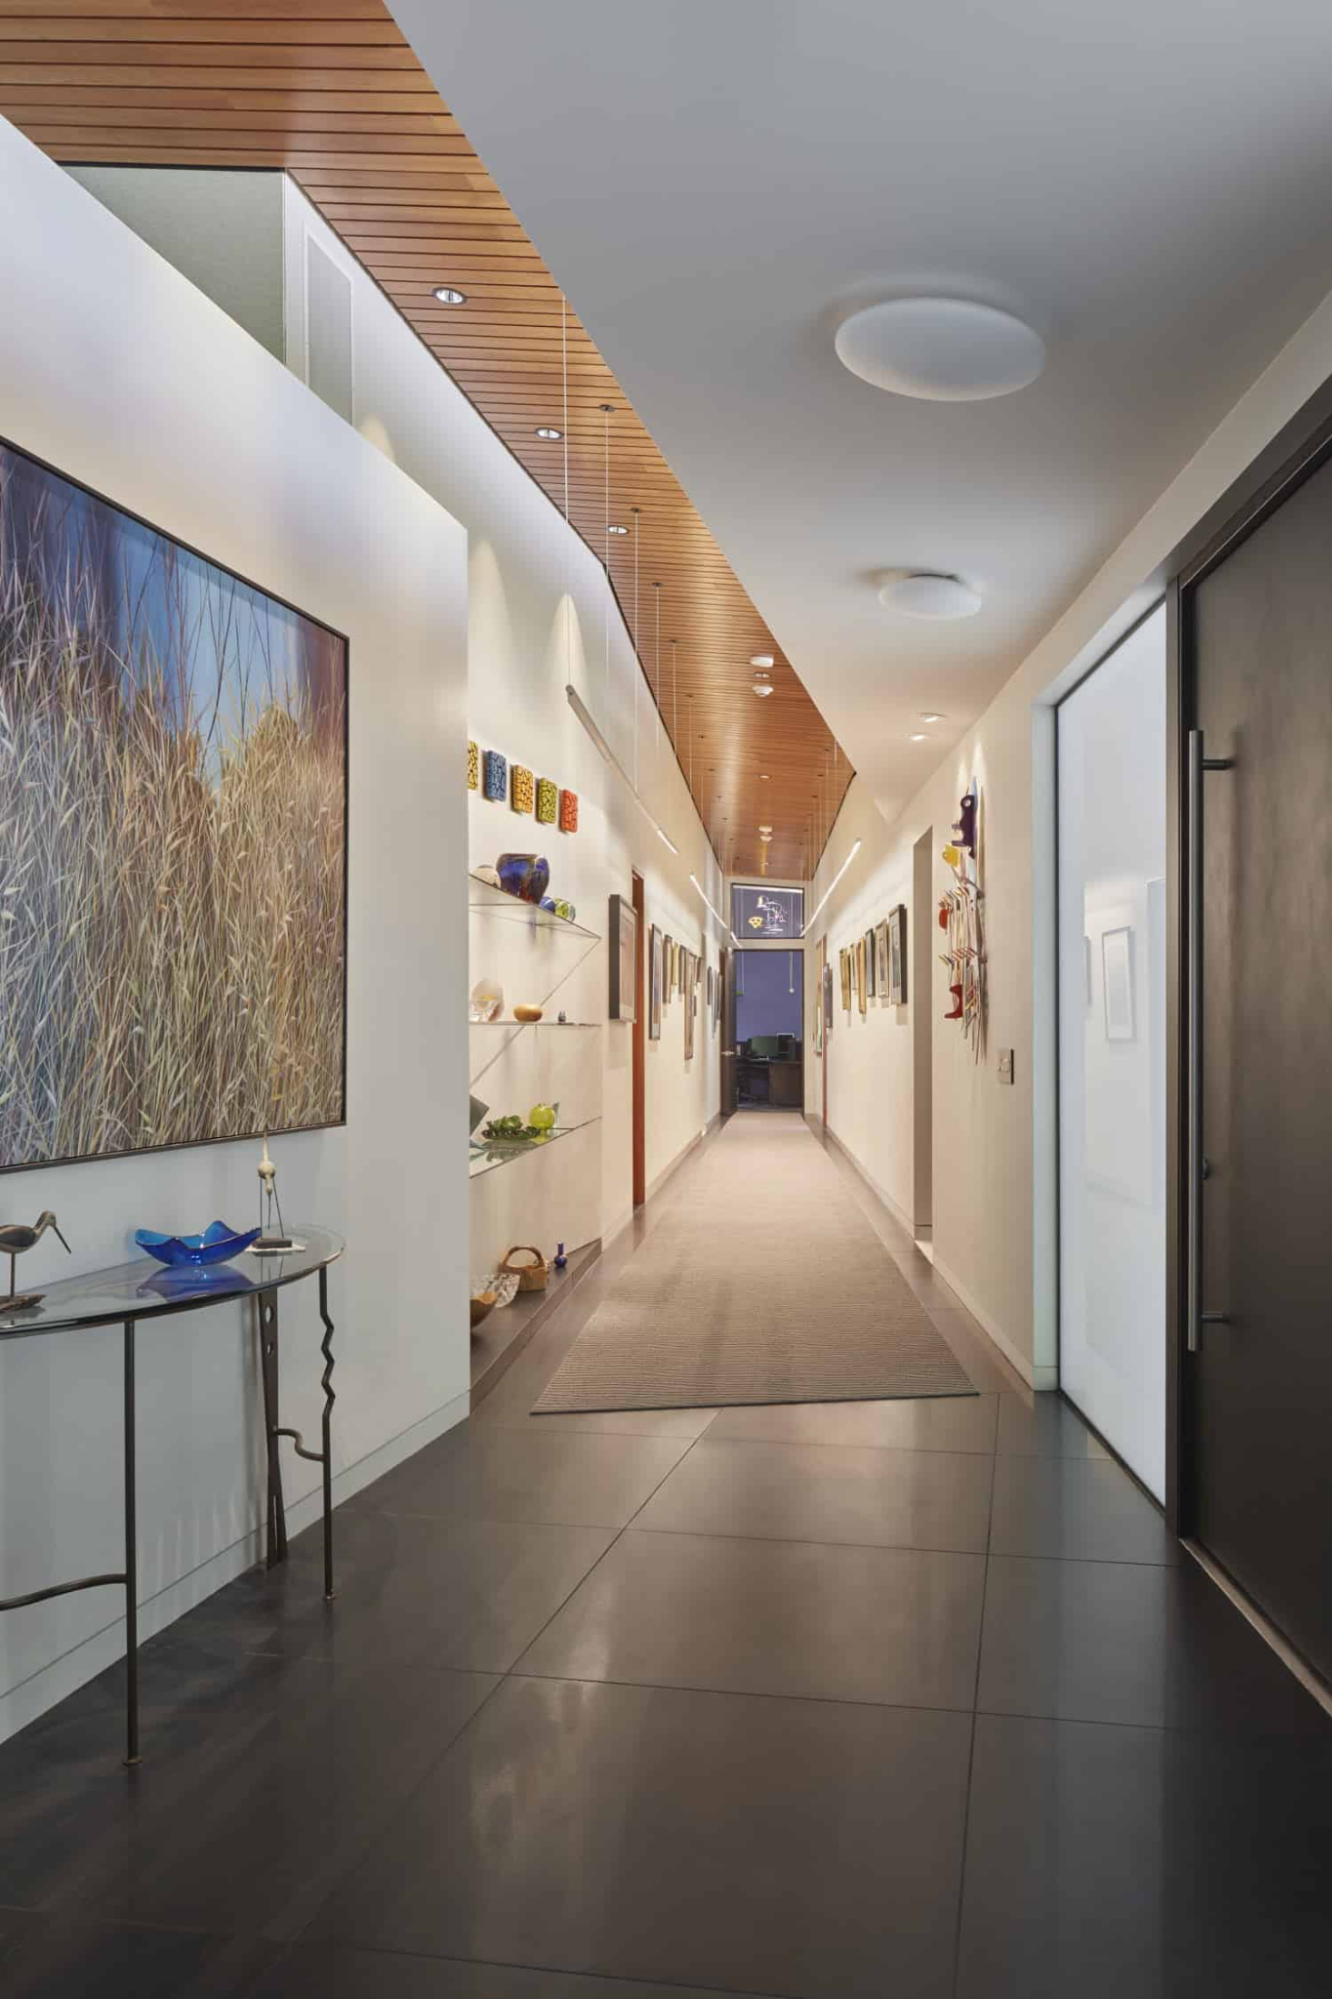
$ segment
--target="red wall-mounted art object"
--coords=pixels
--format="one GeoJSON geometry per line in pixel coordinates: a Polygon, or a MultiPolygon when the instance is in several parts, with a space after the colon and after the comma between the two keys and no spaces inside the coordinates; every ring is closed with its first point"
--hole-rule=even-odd
{"type": "Polygon", "coordinates": [[[578,795],[570,790],[561,788],[559,806],[559,827],[562,832],[571,833],[578,831],[579,805],[578,795]]]}

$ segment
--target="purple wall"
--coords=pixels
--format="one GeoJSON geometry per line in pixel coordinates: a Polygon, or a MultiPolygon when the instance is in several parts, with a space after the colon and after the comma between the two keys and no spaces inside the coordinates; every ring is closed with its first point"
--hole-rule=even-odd
{"type": "Polygon", "coordinates": [[[799,1041],[802,1031],[802,952],[772,951],[752,951],[737,953],[737,1007],[736,1030],[738,1042],[756,1035],[792,1034],[799,1041]],[[789,992],[789,977],[796,991],[789,992]],[[740,989],[742,975],[744,990],[740,989]]]}

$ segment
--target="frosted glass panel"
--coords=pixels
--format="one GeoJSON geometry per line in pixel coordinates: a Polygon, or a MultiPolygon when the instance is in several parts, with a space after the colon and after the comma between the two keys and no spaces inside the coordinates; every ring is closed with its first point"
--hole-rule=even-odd
{"type": "Polygon", "coordinates": [[[1155,1495],[1163,1498],[1165,1481],[1165,1020],[1166,612],[1159,608],[1068,698],[1058,711],[1060,1114],[1060,1367],[1062,1388],[1155,1495]]]}

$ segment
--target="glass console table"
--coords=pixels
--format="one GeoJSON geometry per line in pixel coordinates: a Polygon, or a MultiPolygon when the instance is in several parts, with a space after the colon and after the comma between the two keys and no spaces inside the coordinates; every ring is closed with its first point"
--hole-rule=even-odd
{"type": "Polygon", "coordinates": [[[148,1258],[51,1284],[35,1304],[12,1311],[0,1307],[0,1341],[122,1326],[124,1381],[124,1570],[79,1578],[0,1601],[0,1613],[84,1589],[122,1585],[126,1603],[126,1763],[137,1764],[139,1756],[135,1440],[135,1323],[250,1297],[256,1300],[267,1455],[266,1562],[271,1568],[287,1558],[287,1540],[279,1439],[291,1438],[297,1455],[322,1466],[325,1596],[333,1597],[330,1423],[335,1396],[331,1384],[333,1323],[328,1311],[327,1270],[345,1248],[339,1237],[314,1225],[295,1225],[291,1231],[297,1250],[261,1255],[243,1251],[234,1261],[205,1268],[168,1268],[148,1258]],[[318,1279],[324,1402],[321,1450],[308,1449],[299,1431],[279,1423],[278,1290],[312,1276],[318,1279]]]}

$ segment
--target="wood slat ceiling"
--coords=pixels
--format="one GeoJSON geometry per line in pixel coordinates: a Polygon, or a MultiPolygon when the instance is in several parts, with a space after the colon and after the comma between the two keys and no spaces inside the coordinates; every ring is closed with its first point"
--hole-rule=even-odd
{"type": "Polygon", "coordinates": [[[680,485],[553,279],[380,0],[0,0],[0,113],[62,163],[225,166],[288,171],[527,470],[561,508],[565,507],[566,445],[536,438],[538,424],[566,431],[569,517],[607,568],[665,724],[725,871],[792,879],[811,873],[852,768],[680,485]],[[751,694],[751,656],[772,654],[774,695],[762,701],[751,694]],[[466,306],[443,308],[431,295],[441,282],[466,292],[466,306]],[[657,657],[654,584],[660,584],[662,656],[657,657]],[[774,828],[767,850],[757,835],[762,823],[774,828]],[[607,516],[629,534],[607,537],[607,516]]]}

